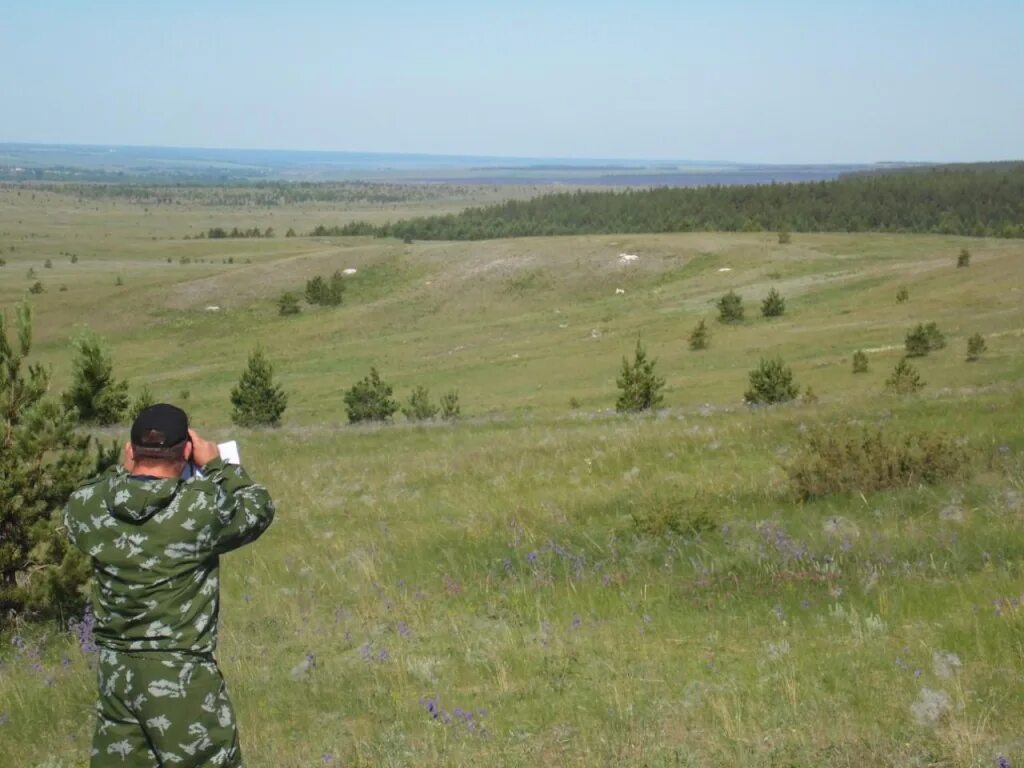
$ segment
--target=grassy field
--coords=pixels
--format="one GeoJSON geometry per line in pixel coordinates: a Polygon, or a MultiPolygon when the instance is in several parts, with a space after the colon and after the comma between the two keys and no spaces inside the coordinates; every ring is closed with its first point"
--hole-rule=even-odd
{"type": "MultiPolygon", "coordinates": [[[[798,235],[786,246],[770,233],[537,238],[473,243],[413,243],[368,239],[183,240],[211,226],[310,227],[367,217],[367,211],[146,206],[0,188],[0,304],[9,311],[35,281],[36,357],[52,367],[55,393],[69,381],[72,338],[87,327],[102,335],[130,389],[182,404],[212,437],[238,437],[246,466],[278,501],[279,518],[260,542],[225,559],[220,659],[240,718],[243,751],[250,766],[380,765],[611,766],[989,766],[1024,763],[1024,573],[1024,386],[1024,242],[928,236],[798,235]],[[795,501],[785,474],[809,429],[877,425],[888,434],[937,430],[961,439],[974,469],[965,481],[795,501]],[[343,393],[373,365],[404,400],[414,385],[459,392],[464,418],[453,424],[346,427],[343,393]],[[230,426],[229,393],[257,344],[265,350],[291,399],[280,430],[240,430],[230,426]],[[654,416],[615,415],[617,369],[640,337],[666,379],[665,410],[654,416]],[[749,372],[762,356],[781,356],[818,401],[751,411],[741,403],[749,372]],[[913,324],[935,321],[949,346],[915,362],[928,386],[916,398],[885,395],[883,385],[913,324]],[[313,276],[354,267],[343,306],[280,318],[275,300],[313,276]],[[717,324],[713,301],[730,288],[744,296],[747,320],[736,327],[717,324]],[[702,520],[697,534],[649,533],[651,510],[702,520]],[[773,285],[788,300],[785,316],[761,319],[758,303],[773,285]],[[709,320],[711,349],[690,352],[687,335],[701,317],[709,320]],[[964,362],[966,338],[983,333],[989,349],[977,363],[964,362]],[[855,350],[868,352],[869,373],[850,373],[855,350]],[[973,253],[969,269],[954,267],[963,246],[973,253]]],[[[86,765],[95,684],[89,655],[56,627],[26,627],[0,644],[0,766],[86,765]]],[[[461,200],[444,199],[378,212],[381,217],[449,209],[461,200]]]]}

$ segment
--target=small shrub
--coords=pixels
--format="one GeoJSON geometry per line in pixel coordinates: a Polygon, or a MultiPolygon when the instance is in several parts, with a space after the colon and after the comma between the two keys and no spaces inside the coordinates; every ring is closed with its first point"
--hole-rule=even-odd
{"type": "Polygon", "coordinates": [[[662,403],[663,397],[661,393],[666,381],[655,373],[656,360],[648,360],[644,348],[638,338],[632,365],[624,356],[620,374],[616,382],[621,392],[615,405],[618,412],[638,412],[655,409],[662,403]]]}
{"type": "Polygon", "coordinates": [[[295,231],[293,228],[289,227],[289,228],[286,232],[285,237],[288,238],[293,238],[297,236],[295,231]]]}
{"type": "Polygon", "coordinates": [[[44,268],[48,269],[52,269],[53,265],[51,258],[47,258],[44,263],[44,268]]]}
{"type": "Polygon", "coordinates": [[[885,383],[885,390],[895,394],[912,394],[917,392],[925,386],[925,382],[921,379],[918,371],[908,361],[905,356],[898,362],[890,376],[885,383]]]}
{"type": "Polygon", "coordinates": [[[189,400],[190,396],[190,391],[188,388],[184,388],[179,391],[179,399],[184,402],[189,400]]]}
{"type": "MultiPolygon", "coordinates": [[[[70,264],[74,264],[78,263],[79,259],[78,255],[76,254],[71,254],[70,259],[70,264]]],[[[168,261],[170,261],[170,258],[168,258],[168,261]]]]}
{"type": "Polygon", "coordinates": [[[810,386],[808,386],[801,397],[802,404],[807,405],[811,405],[816,404],[819,400],[819,398],[810,386]]]}
{"type": "Polygon", "coordinates": [[[281,295],[278,301],[279,316],[284,316],[295,315],[300,313],[299,299],[296,295],[290,292],[286,292],[281,295]]]}
{"type": "Polygon", "coordinates": [[[765,317],[775,317],[783,315],[785,311],[785,301],[773,286],[762,303],[761,308],[762,315],[765,317]]]}
{"type": "Polygon", "coordinates": [[[971,255],[968,249],[962,248],[957,259],[957,268],[965,268],[969,266],[971,261],[971,255]]]}
{"type": "Polygon", "coordinates": [[[697,326],[694,328],[689,337],[689,347],[691,350],[698,351],[707,349],[709,345],[710,335],[704,319],[701,319],[697,326]]]}
{"type": "Polygon", "coordinates": [[[938,328],[936,323],[932,322],[924,326],[924,330],[927,338],[930,351],[935,351],[944,348],[947,344],[943,333],[938,328]]]}
{"type": "Polygon", "coordinates": [[[141,390],[137,398],[130,405],[128,411],[129,421],[133,422],[143,410],[155,404],[155,401],[151,391],[147,385],[144,385],[141,390]]]}
{"type": "Polygon", "coordinates": [[[852,364],[853,372],[855,374],[868,372],[869,362],[866,353],[862,350],[858,350],[853,354],[852,364]]]}
{"type": "Polygon", "coordinates": [[[896,296],[897,303],[906,303],[909,299],[909,291],[904,285],[898,289],[896,296]]]}
{"type": "Polygon", "coordinates": [[[127,381],[118,381],[113,375],[113,363],[98,337],[91,333],[84,333],[74,343],[77,355],[73,361],[72,380],[71,387],[61,395],[66,409],[75,409],[80,422],[107,425],[116,424],[122,419],[129,404],[127,381]]]}
{"type": "Polygon", "coordinates": [[[441,397],[440,403],[441,413],[441,418],[446,421],[453,421],[459,418],[461,414],[458,391],[452,390],[441,397]]]}
{"type": "Polygon", "coordinates": [[[968,338],[967,343],[967,361],[972,362],[978,360],[982,354],[986,351],[987,345],[983,335],[976,333],[968,338]]]}
{"type": "Polygon", "coordinates": [[[36,281],[31,285],[29,289],[29,293],[34,294],[42,294],[45,290],[43,285],[40,281],[36,281]]]}
{"type": "Polygon", "coordinates": [[[59,292],[65,292],[69,289],[68,288],[66,284],[61,284],[59,287],[59,292]]]}
{"type": "Polygon", "coordinates": [[[281,387],[273,382],[273,367],[258,346],[249,356],[247,367],[236,386],[231,390],[230,401],[233,406],[231,417],[233,423],[242,427],[263,426],[277,426],[287,405],[288,396],[281,387]]]}
{"type": "Polygon", "coordinates": [[[717,530],[718,525],[714,512],[722,505],[719,501],[680,494],[649,493],[629,502],[630,513],[634,530],[640,534],[657,537],[674,535],[691,538],[705,532],[717,530]]]}
{"type": "Polygon", "coordinates": [[[925,325],[920,323],[908,333],[905,339],[906,356],[911,357],[918,357],[925,356],[931,352],[943,348],[946,344],[945,337],[934,322],[925,325]]]}
{"type": "Polygon", "coordinates": [[[413,390],[406,405],[402,407],[402,414],[410,421],[427,421],[432,419],[439,413],[439,408],[430,401],[428,388],[418,384],[413,390]]]}
{"type": "Polygon", "coordinates": [[[752,405],[773,404],[791,401],[799,395],[799,387],[794,383],[791,369],[785,365],[781,359],[777,358],[772,360],[762,359],[758,367],[749,373],[750,387],[744,395],[744,401],[752,405]]]}
{"type": "Polygon", "coordinates": [[[790,232],[786,231],[780,231],[777,235],[778,243],[781,245],[786,245],[791,243],[791,236],[790,232]]]}
{"type": "Polygon", "coordinates": [[[0,267],[6,266],[7,262],[5,258],[0,257],[0,267]]]}
{"type": "Polygon", "coordinates": [[[27,279],[32,280],[36,279],[36,273],[33,267],[30,267],[27,271],[26,275],[27,279]]]}
{"type": "Polygon", "coordinates": [[[318,275],[306,282],[305,297],[310,304],[326,306],[336,306],[341,304],[344,291],[344,279],[341,271],[335,271],[331,277],[325,280],[322,276],[318,275]]]}
{"type": "Polygon", "coordinates": [[[393,390],[391,386],[382,381],[376,368],[372,366],[369,375],[357,383],[345,393],[344,398],[348,418],[350,423],[356,423],[364,421],[388,421],[398,409],[398,405],[391,397],[393,390]]]}
{"type": "Polygon", "coordinates": [[[569,402],[569,408],[573,410],[577,410],[581,407],[581,403],[578,398],[574,397],[570,397],[569,402]]]}
{"type": "Polygon", "coordinates": [[[119,275],[118,275],[115,280],[115,286],[120,287],[124,285],[124,283],[123,278],[119,275]]]}
{"type": "Polygon", "coordinates": [[[804,437],[799,450],[786,468],[792,492],[802,500],[838,493],[862,493],[966,478],[971,470],[968,452],[959,442],[945,435],[920,431],[900,435],[869,428],[851,428],[831,425],[809,431],[804,437]]]}
{"type": "Polygon", "coordinates": [[[743,321],[744,317],[744,311],[741,297],[733,291],[731,289],[716,302],[719,313],[719,320],[723,323],[738,323],[743,321]]]}

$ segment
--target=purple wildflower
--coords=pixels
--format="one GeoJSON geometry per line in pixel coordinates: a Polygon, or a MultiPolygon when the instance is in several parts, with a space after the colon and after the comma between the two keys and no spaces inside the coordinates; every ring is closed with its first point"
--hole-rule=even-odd
{"type": "Polygon", "coordinates": [[[396,628],[397,633],[402,637],[407,638],[412,637],[412,631],[406,621],[399,621],[396,628]]]}
{"type": "Polygon", "coordinates": [[[997,764],[998,768],[1011,768],[1011,764],[1008,758],[1003,755],[1000,755],[997,760],[997,764]]]}
{"type": "Polygon", "coordinates": [[[572,629],[577,630],[582,626],[582,619],[579,615],[575,615],[572,621],[571,625],[572,629]]]}
{"type": "Polygon", "coordinates": [[[6,712],[2,712],[4,713],[0,713],[0,726],[6,725],[10,720],[9,714],[6,712]]]}
{"type": "Polygon", "coordinates": [[[98,648],[95,643],[94,636],[95,620],[95,616],[91,610],[91,606],[87,604],[81,620],[73,620],[69,622],[69,629],[76,635],[80,649],[83,653],[90,654],[98,653],[98,648]]]}
{"type": "Polygon", "coordinates": [[[536,562],[538,555],[536,551],[532,551],[526,555],[526,560],[532,564],[536,562]]]}

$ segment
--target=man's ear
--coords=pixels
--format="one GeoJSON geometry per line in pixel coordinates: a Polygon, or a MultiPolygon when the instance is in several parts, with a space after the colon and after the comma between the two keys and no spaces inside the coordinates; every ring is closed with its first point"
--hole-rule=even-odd
{"type": "Polygon", "coordinates": [[[130,441],[127,441],[124,446],[123,457],[123,465],[129,473],[133,471],[135,462],[133,447],[130,441]]]}
{"type": "Polygon", "coordinates": [[[185,444],[183,453],[183,457],[186,462],[190,461],[192,456],[193,450],[193,445],[191,440],[187,440],[185,444]]]}

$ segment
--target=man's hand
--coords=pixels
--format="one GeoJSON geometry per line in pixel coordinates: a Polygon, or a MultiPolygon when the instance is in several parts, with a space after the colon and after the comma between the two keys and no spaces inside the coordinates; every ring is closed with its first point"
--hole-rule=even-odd
{"type": "Polygon", "coordinates": [[[192,459],[193,463],[200,467],[204,466],[210,461],[219,457],[219,450],[216,443],[206,440],[199,436],[192,428],[187,431],[192,444],[192,459]]]}

